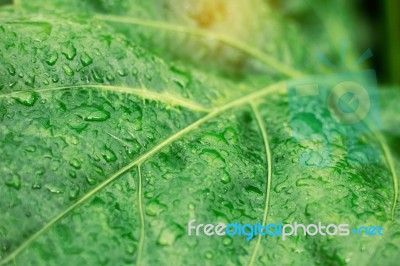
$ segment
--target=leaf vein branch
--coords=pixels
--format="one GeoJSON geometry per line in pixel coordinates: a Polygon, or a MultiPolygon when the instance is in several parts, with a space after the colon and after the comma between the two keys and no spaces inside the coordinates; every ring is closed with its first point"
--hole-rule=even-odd
{"type": "Polygon", "coordinates": [[[142,191],[143,187],[142,181],[143,182],[141,171],[141,165],[138,165],[138,202],[140,218],[140,235],[138,247],[138,252],[137,256],[136,265],[141,265],[141,262],[144,244],[145,232],[145,224],[143,206],[143,195],[142,191]]]}
{"type": "Polygon", "coordinates": [[[53,87],[33,90],[17,91],[6,94],[1,94],[0,98],[13,97],[28,92],[34,92],[38,93],[45,92],[50,92],[79,89],[96,89],[106,91],[117,92],[121,93],[134,95],[142,97],[146,99],[162,102],[166,104],[176,105],[190,109],[195,111],[204,112],[208,112],[208,108],[187,100],[179,98],[180,97],[172,95],[165,93],[160,93],[154,92],[144,89],[134,88],[121,86],[101,85],[72,85],[74,86],[53,87]]]}
{"type": "MultiPolygon", "coordinates": [[[[265,125],[257,108],[256,104],[251,103],[251,108],[256,119],[259,129],[261,133],[264,145],[267,161],[267,175],[265,205],[263,214],[262,225],[265,226],[266,224],[268,213],[270,202],[271,187],[272,171],[272,156],[265,125]]],[[[257,238],[257,241],[250,260],[249,264],[250,266],[254,265],[254,264],[258,251],[261,241],[262,237],[260,233],[257,238]]]]}

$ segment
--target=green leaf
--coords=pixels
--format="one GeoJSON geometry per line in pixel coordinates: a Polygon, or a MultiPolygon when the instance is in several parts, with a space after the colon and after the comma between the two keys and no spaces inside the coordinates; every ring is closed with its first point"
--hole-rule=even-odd
{"type": "MultiPolygon", "coordinates": [[[[131,264],[156,265],[163,264],[189,265],[294,264],[299,265],[394,264],[400,259],[399,208],[395,199],[394,177],[383,155],[377,164],[348,164],[344,137],[339,138],[332,151],[333,168],[301,168],[297,160],[304,151],[315,148],[316,142],[300,143],[292,138],[285,82],[266,77],[260,82],[254,79],[237,82],[202,67],[196,68],[190,63],[164,60],[103,23],[81,15],[32,13],[27,9],[5,9],[1,12],[0,39],[0,177],[0,265],[35,265],[120,265],[131,264]],[[187,224],[192,218],[201,223],[235,222],[254,223],[300,222],[305,223],[348,223],[354,226],[378,224],[385,228],[384,235],[379,242],[371,237],[299,237],[286,240],[270,237],[247,241],[243,238],[215,237],[188,237],[187,224]],[[263,88],[253,86],[261,83],[270,84],[263,88]]],[[[357,141],[380,147],[379,139],[375,135],[367,134],[357,141]]],[[[328,118],[319,113],[321,119],[328,123],[328,118]]],[[[264,56],[257,48],[250,48],[264,56]]]]}

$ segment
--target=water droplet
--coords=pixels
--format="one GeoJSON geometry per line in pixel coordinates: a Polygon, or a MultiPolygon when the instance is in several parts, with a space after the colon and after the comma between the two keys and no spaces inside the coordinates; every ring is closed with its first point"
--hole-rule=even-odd
{"type": "Polygon", "coordinates": [[[33,88],[34,88],[35,78],[37,78],[33,75],[28,76],[30,77],[25,81],[25,84],[33,88]]]}
{"type": "Polygon", "coordinates": [[[86,180],[89,185],[93,185],[96,184],[96,179],[95,179],[91,177],[86,177],[86,180]]]}
{"type": "Polygon", "coordinates": [[[162,230],[157,241],[158,244],[162,246],[171,246],[175,242],[176,238],[175,234],[170,230],[167,228],[166,228],[162,230]]]}
{"type": "Polygon", "coordinates": [[[221,182],[225,184],[229,183],[230,181],[231,183],[231,178],[229,174],[225,171],[223,171],[221,177],[221,182]]]}
{"type": "Polygon", "coordinates": [[[13,88],[18,82],[19,81],[10,81],[9,85],[8,83],[9,87],[13,88]]]}
{"type": "Polygon", "coordinates": [[[293,133],[296,138],[299,139],[308,139],[311,135],[315,134],[319,135],[323,135],[323,127],[322,123],[314,114],[310,113],[299,113],[294,116],[291,120],[291,124],[293,129],[293,133]]]}
{"type": "Polygon", "coordinates": [[[75,171],[71,171],[70,170],[69,175],[71,178],[76,178],[77,176],[76,172],[75,171]]]}
{"type": "Polygon", "coordinates": [[[41,189],[41,185],[36,183],[35,182],[32,186],[32,189],[41,189]]]}
{"type": "Polygon", "coordinates": [[[31,152],[35,152],[36,150],[36,146],[32,145],[30,145],[24,149],[26,150],[24,151],[31,152]]]}
{"type": "Polygon", "coordinates": [[[9,66],[8,64],[7,70],[10,75],[14,76],[16,72],[14,67],[10,64],[9,66]]]}
{"type": "Polygon", "coordinates": [[[95,80],[96,81],[100,83],[103,83],[104,82],[103,75],[99,72],[100,71],[96,69],[92,69],[92,75],[95,80]]]}
{"type": "Polygon", "coordinates": [[[11,177],[7,178],[6,179],[5,183],[7,186],[15,189],[18,190],[21,188],[21,177],[17,174],[13,174],[11,177]]]}
{"type": "Polygon", "coordinates": [[[38,98],[38,97],[37,93],[30,91],[21,91],[23,92],[19,92],[12,97],[14,99],[19,103],[23,105],[31,107],[32,106],[33,106],[38,98]]]}
{"type": "Polygon", "coordinates": [[[224,237],[223,244],[223,245],[227,246],[231,244],[233,242],[231,238],[227,237],[225,239],[224,237]]]}
{"type": "Polygon", "coordinates": [[[255,193],[261,195],[263,195],[264,194],[262,190],[255,186],[251,185],[245,185],[245,187],[244,187],[246,191],[255,193]]]}
{"type": "Polygon", "coordinates": [[[228,143],[225,138],[221,135],[215,133],[209,132],[203,135],[201,139],[201,142],[205,144],[218,146],[221,145],[227,145],[228,143]]]}
{"type": "Polygon", "coordinates": [[[89,106],[83,105],[75,109],[75,113],[86,121],[104,121],[110,118],[110,113],[106,111],[100,107],[96,106],[89,106]]]}
{"type": "Polygon", "coordinates": [[[208,251],[207,251],[204,256],[206,257],[204,258],[211,259],[213,258],[213,256],[212,252],[208,251]]]}
{"type": "Polygon", "coordinates": [[[72,43],[72,42],[68,41],[61,49],[61,53],[69,60],[73,60],[76,55],[76,49],[72,43]]]}
{"type": "Polygon", "coordinates": [[[71,135],[69,139],[69,141],[72,145],[76,145],[79,144],[79,140],[77,136],[73,135],[71,135]]]}
{"type": "Polygon", "coordinates": [[[224,132],[224,136],[225,138],[230,144],[234,144],[238,143],[239,139],[239,138],[235,130],[231,127],[227,128],[224,132]]]}
{"type": "Polygon", "coordinates": [[[323,158],[319,152],[315,151],[311,151],[308,158],[305,162],[307,166],[317,166],[321,164],[323,160],[323,158]]]}
{"type": "Polygon", "coordinates": [[[162,207],[157,203],[153,202],[148,204],[147,203],[145,211],[148,216],[156,216],[162,209],[162,207]]]}
{"type": "Polygon", "coordinates": [[[128,70],[124,69],[122,69],[118,71],[118,76],[119,74],[122,78],[123,77],[128,75],[128,70]]]}
{"type": "Polygon", "coordinates": [[[56,52],[52,52],[54,53],[49,54],[46,60],[46,63],[51,66],[52,66],[57,62],[58,58],[58,53],[56,52]]]}
{"type": "Polygon", "coordinates": [[[69,163],[70,165],[76,169],[81,169],[81,163],[76,159],[72,159],[69,163]]]}
{"type": "Polygon", "coordinates": [[[112,75],[108,74],[107,73],[106,78],[109,82],[110,80],[110,82],[115,80],[115,79],[112,75]]]}
{"type": "Polygon", "coordinates": [[[57,74],[54,74],[51,76],[52,80],[53,83],[57,83],[59,80],[59,78],[57,74]]]}
{"type": "Polygon", "coordinates": [[[63,192],[60,190],[61,189],[57,187],[52,185],[46,185],[46,188],[52,193],[56,194],[60,194],[63,192]]]}
{"type": "Polygon", "coordinates": [[[89,66],[91,63],[92,65],[93,59],[85,52],[81,55],[80,59],[83,66],[89,66]]]}
{"type": "Polygon", "coordinates": [[[218,151],[209,149],[205,149],[200,153],[200,157],[213,167],[220,168],[226,167],[225,166],[225,161],[218,151]]]}
{"type": "Polygon", "coordinates": [[[69,198],[71,201],[77,199],[80,192],[80,188],[78,187],[74,189],[73,189],[70,191],[69,198]]]}
{"type": "Polygon", "coordinates": [[[153,192],[145,192],[144,194],[145,198],[149,199],[153,198],[154,195],[153,192]]]}
{"type": "Polygon", "coordinates": [[[133,245],[127,245],[126,252],[132,255],[133,254],[135,253],[136,249],[137,248],[133,245]]]}
{"type": "Polygon", "coordinates": [[[75,75],[74,74],[74,72],[68,65],[64,64],[62,67],[64,71],[66,74],[66,75],[71,76],[75,75]]]}
{"type": "Polygon", "coordinates": [[[189,86],[191,82],[192,78],[191,73],[181,69],[175,66],[173,66],[170,68],[173,73],[175,73],[175,74],[172,78],[172,79],[176,84],[182,88],[185,88],[189,86]]]}
{"type": "Polygon", "coordinates": [[[111,149],[107,148],[105,148],[104,152],[102,154],[103,158],[108,162],[115,162],[117,159],[116,155],[111,149]]]}

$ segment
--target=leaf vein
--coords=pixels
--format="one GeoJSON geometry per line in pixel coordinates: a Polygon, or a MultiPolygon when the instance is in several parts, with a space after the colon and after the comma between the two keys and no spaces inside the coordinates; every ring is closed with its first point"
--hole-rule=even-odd
{"type": "Polygon", "coordinates": [[[142,97],[146,99],[162,102],[166,104],[176,105],[190,109],[196,111],[204,112],[208,112],[208,108],[187,100],[179,98],[179,97],[165,93],[159,93],[150,91],[145,89],[141,89],[121,86],[95,85],[72,85],[74,86],[55,87],[39,89],[34,90],[18,91],[13,92],[6,94],[1,94],[0,99],[3,98],[17,96],[20,94],[28,92],[34,92],[38,93],[43,92],[50,92],[67,90],[80,89],[97,89],[106,91],[117,92],[121,93],[134,95],[142,97]]]}
{"type": "Polygon", "coordinates": [[[143,186],[142,182],[143,182],[141,171],[141,165],[138,165],[138,200],[140,219],[140,236],[138,248],[138,252],[137,256],[136,265],[141,265],[141,261],[144,244],[145,230],[145,225],[143,207],[142,197],[143,199],[142,192],[143,186]]]}
{"type": "MultiPolygon", "coordinates": [[[[265,205],[263,214],[262,225],[265,226],[267,219],[270,202],[271,185],[272,173],[272,160],[271,151],[269,143],[265,125],[256,106],[251,102],[251,108],[256,119],[259,129],[261,133],[264,144],[264,147],[267,159],[267,175],[265,205]]],[[[252,266],[254,264],[260,244],[261,240],[261,234],[259,234],[257,240],[256,244],[251,257],[249,265],[252,266]]]]}

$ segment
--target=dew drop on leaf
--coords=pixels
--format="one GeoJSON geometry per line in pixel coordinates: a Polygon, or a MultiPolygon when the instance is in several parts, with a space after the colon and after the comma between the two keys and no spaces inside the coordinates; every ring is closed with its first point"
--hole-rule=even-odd
{"type": "Polygon", "coordinates": [[[65,43],[61,50],[61,53],[69,60],[73,60],[76,55],[76,49],[72,43],[72,42],[68,41],[70,42],[65,43]]]}
{"type": "Polygon", "coordinates": [[[170,229],[166,228],[162,230],[158,238],[157,243],[162,246],[169,246],[173,245],[176,239],[176,237],[175,235],[170,229]]]}
{"type": "Polygon", "coordinates": [[[36,150],[36,146],[32,145],[30,145],[24,149],[26,150],[24,151],[31,152],[35,152],[36,150]]]}
{"type": "Polygon", "coordinates": [[[119,76],[124,77],[128,75],[128,70],[124,69],[122,69],[118,71],[118,75],[121,75],[119,76]]]}
{"type": "Polygon", "coordinates": [[[224,136],[227,141],[231,144],[236,144],[238,142],[239,138],[236,132],[232,127],[228,127],[224,132],[224,136]]]}
{"type": "Polygon", "coordinates": [[[86,177],[86,180],[89,185],[93,185],[96,184],[96,179],[95,179],[91,177],[86,177]]]}
{"type": "Polygon", "coordinates": [[[14,99],[19,103],[26,106],[30,107],[34,105],[38,98],[38,97],[37,93],[30,91],[22,91],[24,92],[19,92],[12,98],[14,99]]]}
{"type": "Polygon", "coordinates": [[[33,88],[34,88],[35,79],[35,75],[29,75],[29,77],[25,82],[25,84],[33,88]]]}
{"type": "Polygon", "coordinates": [[[56,52],[52,52],[54,53],[49,54],[46,60],[46,63],[51,66],[55,65],[58,59],[58,53],[56,52]]]}
{"type": "Polygon", "coordinates": [[[76,178],[77,176],[76,172],[75,171],[71,171],[70,170],[69,175],[71,178],[76,178]]]}
{"type": "Polygon", "coordinates": [[[106,77],[107,81],[111,81],[110,82],[115,80],[114,76],[113,76],[109,74],[107,74],[106,77]]]}
{"type": "Polygon", "coordinates": [[[319,152],[315,151],[311,151],[309,154],[308,160],[307,158],[305,162],[307,166],[317,166],[321,164],[323,160],[323,158],[319,152]]]}
{"type": "Polygon", "coordinates": [[[225,167],[225,161],[218,151],[210,149],[205,149],[200,153],[200,157],[204,160],[210,165],[214,167],[221,168],[225,167]]]}
{"type": "Polygon", "coordinates": [[[91,106],[83,105],[75,109],[77,115],[87,121],[93,122],[94,121],[99,121],[97,122],[108,120],[106,119],[110,118],[110,113],[106,111],[100,107],[96,106],[91,106]]]}
{"type": "Polygon", "coordinates": [[[49,191],[52,193],[56,194],[60,194],[64,192],[59,188],[53,185],[46,185],[46,187],[48,190],[49,191]]]}
{"type": "Polygon", "coordinates": [[[144,194],[145,198],[150,199],[154,196],[152,192],[145,192],[144,194]]]}
{"type": "Polygon", "coordinates": [[[15,189],[18,190],[21,188],[21,178],[18,174],[14,174],[10,176],[12,177],[6,178],[5,183],[7,186],[15,189]]]}
{"type": "Polygon", "coordinates": [[[69,164],[76,169],[81,169],[81,163],[76,159],[72,159],[69,164]]]}
{"type": "Polygon", "coordinates": [[[231,244],[232,243],[232,239],[228,237],[226,237],[225,239],[224,237],[223,244],[223,245],[227,246],[231,244]]]}
{"type": "Polygon", "coordinates": [[[213,256],[212,252],[208,251],[204,254],[204,255],[206,259],[212,259],[213,257],[213,256]]]}
{"type": "Polygon", "coordinates": [[[66,75],[71,76],[75,75],[74,74],[74,71],[66,64],[65,63],[62,67],[66,75]]]}
{"type": "Polygon", "coordinates": [[[16,72],[14,67],[13,67],[10,63],[7,68],[7,70],[10,75],[14,76],[16,72]]]}
{"type": "Polygon", "coordinates": [[[91,57],[85,52],[81,55],[80,60],[83,66],[90,66],[88,65],[92,64],[93,60],[92,57],[91,57]]]}
{"type": "Polygon", "coordinates": [[[229,184],[227,183],[231,182],[231,178],[229,174],[225,171],[223,171],[220,178],[221,178],[221,182],[225,184],[229,184]]]}
{"type": "Polygon", "coordinates": [[[104,152],[102,154],[103,158],[108,162],[115,162],[117,159],[117,157],[115,153],[110,149],[109,148],[105,148],[104,152]]]}
{"type": "Polygon", "coordinates": [[[103,83],[104,81],[103,76],[99,71],[99,70],[95,68],[96,69],[92,69],[92,75],[95,81],[100,82],[98,83],[103,83]]]}
{"type": "Polygon", "coordinates": [[[69,196],[69,200],[72,200],[70,201],[77,199],[80,192],[80,188],[78,187],[76,188],[74,188],[70,191],[69,196]]]}
{"type": "Polygon", "coordinates": [[[41,189],[42,186],[40,184],[36,183],[35,182],[32,186],[32,189],[41,189]]]}
{"type": "Polygon", "coordinates": [[[162,208],[158,203],[154,202],[147,204],[145,210],[146,214],[149,216],[155,216],[159,213],[162,208]]]}
{"type": "Polygon", "coordinates": [[[145,73],[144,77],[149,81],[153,80],[152,79],[152,76],[150,74],[146,73],[145,73]]]}
{"type": "Polygon", "coordinates": [[[59,76],[57,74],[53,74],[51,77],[53,83],[57,83],[59,80],[59,76]]]}

